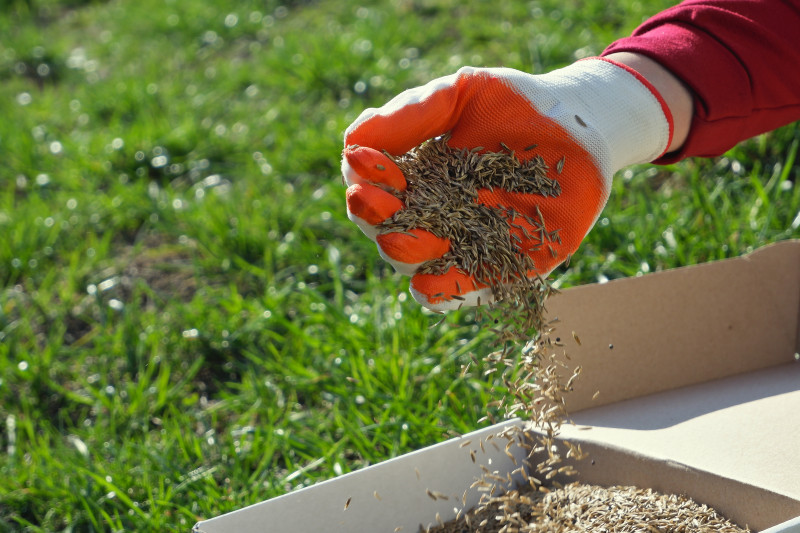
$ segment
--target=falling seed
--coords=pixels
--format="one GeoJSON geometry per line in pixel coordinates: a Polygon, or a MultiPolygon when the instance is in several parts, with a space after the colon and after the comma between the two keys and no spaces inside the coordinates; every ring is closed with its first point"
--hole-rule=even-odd
{"type": "Polygon", "coordinates": [[[437,327],[445,321],[446,317],[447,316],[443,316],[443,317],[433,324],[428,327],[429,329],[433,329],[437,327]]]}
{"type": "Polygon", "coordinates": [[[510,459],[515,466],[517,465],[517,460],[514,456],[510,451],[506,450],[505,453],[510,459]]]}
{"type": "MultiPolygon", "coordinates": [[[[557,337],[550,335],[558,319],[546,323],[543,314],[546,299],[555,291],[545,279],[527,277],[536,268],[530,254],[549,252],[555,258],[562,239],[559,228],[549,229],[537,202],[533,202],[534,212],[517,212],[513,206],[478,204],[479,191],[504,191],[551,198],[561,195],[561,186],[539,154],[522,163],[507,144],[499,143],[504,152],[484,152],[482,147],[458,150],[447,145],[448,135],[442,135],[399,156],[386,155],[396,164],[407,180],[407,189],[397,194],[405,207],[377,227],[380,234],[397,233],[412,235],[415,228],[452,241],[450,249],[443,257],[423,263],[416,273],[441,275],[455,268],[476,291],[488,286],[490,299],[477,297],[476,321],[491,320],[498,349],[480,362],[472,353],[470,364],[461,367],[463,376],[471,364],[506,388],[502,396],[478,422],[495,422],[495,416],[524,416],[544,433],[523,448],[531,454],[520,461],[526,466],[522,471],[507,446],[505,452],[526,479],[532,491],[508,490],[508,479],[480,464],[482,475],[473,485],[481,495],[477,508],[457,515],[470,528],[479,522],[483,532],[526,530],[525,518],[515,505],[524,504],[543,516],[545,511],[537,506],[543,501],[558,502],[573,498],[598,498],[594,516],[604,516],[610,497],[596,488],[584,489],[585,485],[541,484],[560,473],[569,476],[575,469],[560,462],[562,457],[581,459],[587,455],[577,446],[559,443],[555,437],[567,414],[563,396],[581,372],[577,368],[563,381],[564,361],[555,359],[555,350],[564,346],[557,337]],[[519,354],[512,353],[515,343],[524,347],[519,354]]],[[[448,297],[453,288],[431,297],[462,301],[463,287],[456,281],[456,295],[448,297]]],[[[446,524],[422,529],[444,533],[456,531],[446,524]]],[[[431,500],[448,499],[446,495],[425,489],[431,500]]],[[[562,174],[566,160],[562,156],[555,165],[556,174],[562,174]]],[[[586,530],[608,529],[609,523],[600,522],[586,530]]],[[[638,518],[633,530],[650,521],[638,518]]],[[[470,449],[470,460],[476,464],[476,450],[470,449]]],[[[501,435],[512,442],[519,433],[501,435]]],[[[576,115],[576,122],[586,128],[586,123],[576,115]]],[[[574,340],[580,347],[581,341],[573,331],[574,340]]],[[[498,451],[502,451],[494,440],[490,442],[498,451]]],[[[487,453],[482,439],[479,448],[487,453]]],[[[466,490],[461,500],[466,506],[466,490]]],[[[523,150],[534,150],[535,143],[523,150]]],[[[569,266],[570,254],[564,263],[569,266]]]]}
{"type": "Polygon", "coordinates": [[[576,115],[575,114],[575,118],[579,125],[580,125],[583,127],[587,127],[587,124],[582,120],[580,116],[576,115]]]}
{"type": "Polygon", "coordinates": [[[350,506],[352,497],[348,497],[344,505],[344,509],[342,510],[347,510],[349,507],[350,506]]]}
{"type": "Polygon", "coordinates": [[[579,346],[581,346],[581,341],[578,335],[573,331],[572,330],[572,335],[575,341],[578,345],[579,346]]]}
{"type": "Polygon", "coordinates": [[[600,393],[599,389],[598,391],[595,392],[592,397],[592,400],[596,400],[600,393]]]}
{"type": "Polygon", "coordinates": [[[378,170],[383,171],[385,170],[385,166],[381,165],[382,164],[377,164],[376,167],[378,170]]]}
{"type": "Polygon", "coordinates": [[[373,494],[373,495],[377,500],[381,501],[382,499],[376,489],[373,494]]]}
{"type": "Polygon", "coordinates": [[[428,489],[426,489],[426,493],[431,499],[435,501],[440,500],[449,500],[449,497],[443,493],[436,491],[428,489]]]}

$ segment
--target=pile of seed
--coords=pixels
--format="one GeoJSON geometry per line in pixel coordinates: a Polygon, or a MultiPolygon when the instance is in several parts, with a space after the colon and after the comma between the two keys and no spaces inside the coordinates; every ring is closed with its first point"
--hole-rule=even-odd
{"type": "Polygon", "coordinates": [[[605,487],[574,483],[549,492],[512,492],[492,499],[489,503],[467,514],[462,521],[448,523],[428,529],[429,533],[467,533],[480,531],[484,533],[513,532],[552,533],[613,531],[617,533],[664,532],[698,532],[743,533],[747,531],[721,517],[713,509],[682,496],[661,494],[652,490],[626,486],[605,487]]]}
{"type": "MultiPolygon", "coordinates": [[[[401,156],[390,156],[406,177],[407,190],[395,194],[404,202],[404,207],[389,219],[378,225],[379,233],[406,232],[419,227],[452,242],[451,249],[441,258],[424,263],[417,272],[442,274],[454,267],[481,283],[491,288],[496,310],[503,319],[498,321],[504,340],[528,340],[541,325],[541,306],[551,289],[537,276],[528,277],[537,268],[529,253],[545,247],[555,254],[549,244],[559,240],[558,229],[548,230],[540,213],[521,213],[508,206],[488,206],[476,202],[479,190],[500,188],[506,191],[540,195],[546,197],[558,196],[561,191],[559,181],[547,176],[548,168],[541,156],[534,156],[523,164],[509,148],[502,152],[482,152],[482,146],[469,150],[452,148],[447,144],[448,136],[443,136],[427,141],[401,156]],[[523,249],[521,239],[510,233],[512,225],[523,232],[527,248],[523,249]],[[519,225],[523,219],[530,227],[519,225]]],[[[442,294],[443,298],[459,300],[459,295],[442,294]]],[[[473,287],[462,287],[465,292],[473,287]]]]}
{"type": "MultiPolygon", "coordinates": [[[[379,226],[380,233],[407,232],[418,227],[451,241],[451,250],[442,258],[422,264],[420,272],[441,274],[455,267],[491,288],[494,302],[479,308],[479,322],[490,321],[499,348],[481,360],[475,357],[461,369],[461,377],[472,377],[471,371],[490,376],[497,387],[490,392],[499,399],[488,404],[485,420],[495,423],[498,417],[527,419],[538,432],[533,436],[517,425],[479,442],[469,456],[476,463],[477,450],[505,441],[505,452],[518,468],[504,476],[482,465],[483,476],[472,484],[483,495],[476,509],[459,512],[456,520],[427,528],[431,533],[478,532],[489,533],[595,531],[699,531],[736,533],[745,531],[718,516],[714,510],[685,498],[632,487],[601,487],[576,483],[562,485],[556,480],[576,473],[567,460],[580,460],[587,456],[578,445],[555,439],[567,417],[564,395],[570,392],[582,368],[571,368],[559,337],[554,334],[554,323],[545,323],[544,304],[554,291],[547,280],[528,275],[536,268],[528,253],[558,241],[558,229],[548,230],[540,213],[520,213],[509,207],[477,204],[478,189],[497,189],[556,197],[562,189],[540,156],[534,156],[523,163],[503,144],[504,152],[497,153],[451,148],[445,136],[427,141],[403,155],[391,157],[407,179],[407,191],[395,192],[406,207],[379,226]],[[519,218],[535,229],[524,231],[528,249],[510,235],[510,229],[519,218]],[[528,452],[523,464],[518,464],[509,448],[520,445],[528,452]],[[521,477],[526,481],[520,487],[511,476],[521,477]]],[[[564,163],[562,158],[554,170],[558,176],[564,163]]],[[[435,492],[427,491],[430,497],[437,499],[435,492]]],[[[457,300],[459,295],[443,295],[457,300]]]]}

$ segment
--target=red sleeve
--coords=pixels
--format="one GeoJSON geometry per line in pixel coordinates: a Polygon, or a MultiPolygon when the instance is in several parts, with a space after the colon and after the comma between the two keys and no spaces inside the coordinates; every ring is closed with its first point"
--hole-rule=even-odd
{"type": "Polygon", "coordinates": [[[612,43],[601,55],[624,51],[640,53],[654,59],[681,79],[693,92],[695,109],[689,136],[682,148],[655,161],[662,165],[693,156],[717,156],[743,140],[800,119],[800,0],[687,0],[646,21],[631,36],[612,43]]]}

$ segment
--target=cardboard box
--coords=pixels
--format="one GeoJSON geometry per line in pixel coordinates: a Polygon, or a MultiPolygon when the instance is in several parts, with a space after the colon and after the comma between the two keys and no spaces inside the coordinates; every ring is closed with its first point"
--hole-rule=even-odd
{"type": "MultiPolygon", "coordinates": [[[[560,438],[580,443],[591,459],[578,463],[579,480],[606,485],[630,484],[688,496],[714,507],[729,519],[758,531],[800,532],[800,280],[800,241],[787,241],[767,246],[743,257],[566,290],[548,301],[548,315],[559,318],[557,330],[573,362],[584,370],[567,402],[574,423],[563,426],[560,438]],[[581,339],[580,347],[572,338],[573,330],[581,339]]],[[[473,464],[466,441],[477,442],[521,422],[512,420],[197,524],[195,532],[394,531],[415,532],[437,520],[451,520],[461,507],[472,508],[481,496],[477,489],[466,490],[481,474],[479,463],[505,477],[526,454],[522,448],[512,447],[514,459],[487,445],[473,464]],[[447,496],[433,500],[427,490],[447,496]]]]}

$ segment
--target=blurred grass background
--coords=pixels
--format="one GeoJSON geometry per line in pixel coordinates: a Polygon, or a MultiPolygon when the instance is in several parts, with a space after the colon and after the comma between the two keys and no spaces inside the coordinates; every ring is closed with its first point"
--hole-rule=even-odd
{"type": "MultiPolygon", "coordinates": [[[[198,521],[478,428],[492,383],[491,377],[458,374],[470,352],[485,356],[486,339],[464,312],[431,330],[437,320],[406,297],[407,280],[394,274],[346,216],[338,168],[343,130],[366,106],[380,105],[396,93],[469,64],[542,72],[598,52],[670,2],[580,0],[466,3],[447,0],[312,1],[138,0],[2,0],[0,19],[0,525],[0,531],[187,531],[198,521]]],[[[562,288],[738,255],[770,242],[800,236],[800,173],[794,165],[800,134],[794,125],[749,141],[715,160],[690,160],[670,167],[640,166],[619,173],[607,210],[568,269],[555,273],[562,288]]]]}

